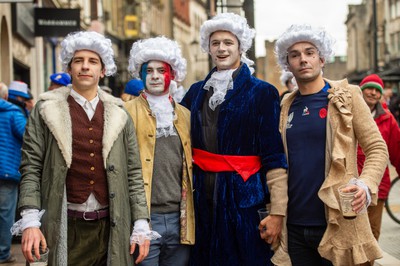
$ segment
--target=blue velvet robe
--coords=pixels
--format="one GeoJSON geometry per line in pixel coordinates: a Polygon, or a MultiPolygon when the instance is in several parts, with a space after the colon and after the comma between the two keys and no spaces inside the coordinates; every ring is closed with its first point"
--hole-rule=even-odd
{"type": "MultiPolygon", "coordinates": [[[[238,74],[235,79],[233,89],[228,91],[219,109],[217,130],[218,142],[218,153],[229,155],[257,155],[261,157],[262,168],[245,182],[240,175],[235,172],[221,172],[217,174],[215,183],[214,204],[213,210],[209,210],[206,199],[204,179],[204,171],[195,165],[193,170],[196,225],[196,240],[191,259],[191,265],[197,265],[201,266],[214,265],[244,266],[271,265],[270,260],[272,253],[268,244],[260,238],[260,234],[258,229],[259,221],[257,210],[269,202],[269,194],[266,182],[266,171],[277,168],[287,168],[281,137],[278,130],[280,109],[279,104],[279,96],[275,87],[252,76],[246,64],[242,64],[238,74]],[[213,211],[213,222],[210,221],[210,211],[213,211]]],[[[215,69],[205,79],[192,85],[182,102],[191,112],[191,128],[192,144],[194,148],[205,149],[202,134],[201,110],[207,91],[202,88],[215,69]]]]}

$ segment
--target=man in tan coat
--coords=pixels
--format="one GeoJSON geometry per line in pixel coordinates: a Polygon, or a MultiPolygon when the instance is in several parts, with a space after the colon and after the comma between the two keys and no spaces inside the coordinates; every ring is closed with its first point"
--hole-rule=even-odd
{"type": "MultiPolygon", "coordinates": [[[[280,128],[289,164],[288,189],[288,200],[287,228],[288,252],[292,265],[354,265],[374,260],[381,257],[382,253],[370,229],[366,207],[371,204],[376,204],[378,185],[388,161],[387,149],[358,87],[348,84],[347,80],[337,81],[330,81],[323,78],[322,71],[327,59],[332,55],[332,39],[324,30],[313,28],[307,25],[292,25],[277,41],[275,49],[279,64],[284,69],[292,72],[298,85],[298,90],[286,95],[282,101],[280,128]],[[358,214],[355,219],[348,220],[343,218],[339,205],[338,186],[350,183],[353,189],[359,189],[352,202],[352,208],[358,214]],[[362,173],[358,176],[356,159],[358,142],[367,155],[362,173]]],[[[284,253],[277,253],[273,260],[278,265],[291,265],[284,253]]]]}
{"type": "Polygon", "coordinates": [[[194,243],[194,213],[192,187],[192,158],[190,136],[190,114],[188,110],[174,101],[172,88],[176,86],[175,81],[181,82],[186,74],[186,62],[177,43],[164,37],[157,37],[134,43],[131,50],[129,62],[129,72],[135,77],[140,77],[145,85],[145,90],[136,98],[126,103],[125,106],[133,119],[137,135],[142,165],[146,196],[151,217],[152,229],[160,233],[162,238],[151,242],[149,256],[140,265],[144,266],[159,265],[170,265],[183,266],[188,265],[190,248],[194,243]]]}

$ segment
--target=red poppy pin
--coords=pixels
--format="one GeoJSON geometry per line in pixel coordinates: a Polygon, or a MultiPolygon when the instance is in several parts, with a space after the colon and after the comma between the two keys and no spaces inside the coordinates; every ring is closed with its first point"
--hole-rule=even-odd
{"type": "Polygon", "coordinates": [[[320,119],[321,118],[326,118],[327,114],[327,109],[325,108],[321,108],[319,112],[320,119]]]}

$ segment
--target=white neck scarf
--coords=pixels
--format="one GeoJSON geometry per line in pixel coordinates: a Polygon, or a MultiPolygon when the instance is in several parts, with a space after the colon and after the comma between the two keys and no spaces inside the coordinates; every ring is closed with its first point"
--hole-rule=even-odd
{"type": "Polygon", "coordinates": [[[153,115],[156,119],[156,138],[162,137],[162,136],[166,137],[174,135],[177,135],[176,131],[174,127],[173,122],[175,120],[175,116],[173,106],[169,98],[169,94],[157,96],[150,94],[145,91],[146,97],[153,115]]]}
{"type": "Polygon", "coordinates": [[[211,76],[209,80],[208,80],[203,88],[204,89],[208,91],[211,86],[214,89],[213,94],[210,98],[209,101],[209,107],[214,111],[216,107],[226,100],[224,99],[226,94],[228,90],[233,89],[233,80],[232,76],[233,72],[237,69],[228,69],[230,70],[215,71],[211,76]]]}

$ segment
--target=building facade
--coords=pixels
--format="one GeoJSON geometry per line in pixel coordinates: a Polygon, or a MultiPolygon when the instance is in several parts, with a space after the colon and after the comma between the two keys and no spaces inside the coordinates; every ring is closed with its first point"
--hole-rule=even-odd
{"type": "Polygon", "coordinates": [[[213,16],[218,12],[235,12],[249,17],[251,13],[253,0],[231,0],[227,1],[215,0],[115,0],[111,1],[99,0],[37,0],[30,3],[20,3],[16,0],[15,3],[0,3],[0,59],[1,65],[0,80],[8,84],[13,80],[21,80],[28,84],[34,97],[47,90],[50,82],[49,77],[52,73],[62,71],[58,58],[60,53],[60,44],[62,40],[69,32],[62,34],[57,34],[53,31],[39,35],[35,31],[35,10],[48,8],[49,9],[77,10],[79,19],[76,30],[92,30],[103,34],[112,41],[118,71],[115,76],[103,78],[100,85],[105,85],[111,87],[115,96],[119,96],[122,92],[126,83],[131,77],[127,70],[130,49],[133,43],[140,39],[163,35],[177,41],[180,45],[184,56],[188,61],[187,76],[182,85],[187,89],[193,83],[204,78],[212,66],[209,55],[201,51],[199,41],[199,29],[203,22],[213,16]]]}
{"type": "Polygon", "coordinates": [[[398,92],[400,84],[400,0],[363,0],[360,5],[349,5],[349,13],[346,21],[348,41],[348,53],[347,68],[349,81],[357,84],[367,75],[373,73],[380,75],[384,82],[386,88],[392,88],[394,92],[398,92]]]}

